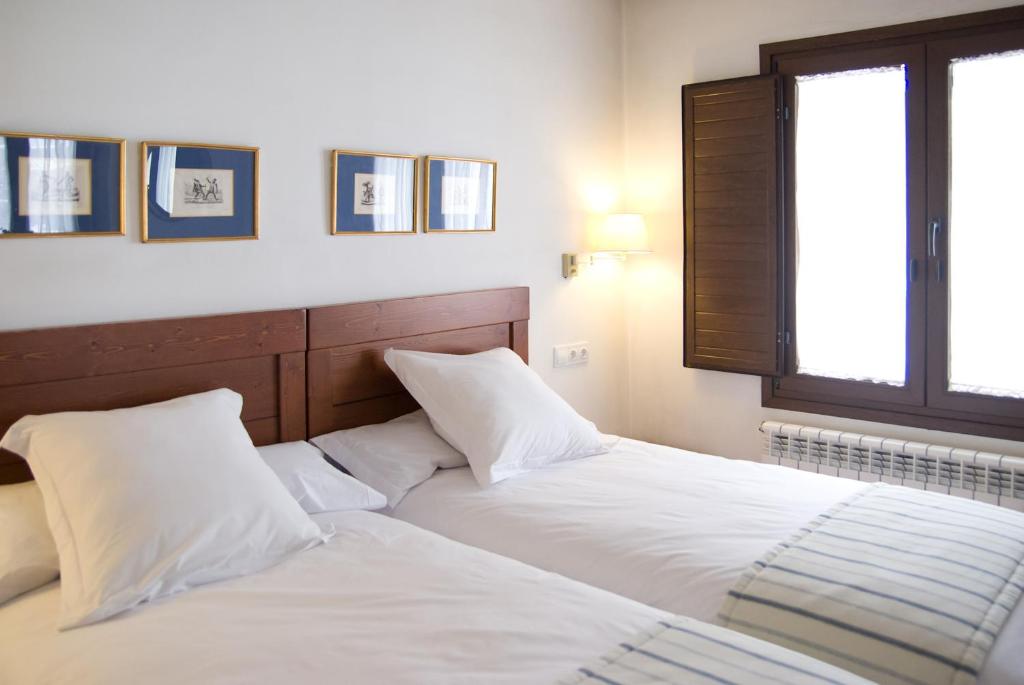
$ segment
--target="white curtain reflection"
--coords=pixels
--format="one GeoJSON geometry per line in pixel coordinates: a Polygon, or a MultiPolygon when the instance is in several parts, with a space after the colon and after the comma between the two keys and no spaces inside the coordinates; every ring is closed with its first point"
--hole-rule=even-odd
{"type": "Polygon", "coordinates": [[[1019,356],[1024,340],[1024,319],[1019,312],[1024,291],[1024,270],[1020,269],[1024,246],[1024,201],[1021,196],[1024,178],[1024,50],[956,61],[950,65],[950,142],[949,299],[950,390],[1006,397],[1024,397],[1024,365],[1019,356]]]}
{"type": "Polygon", "coordinates": [[[5,233],[13,230],[13,205],[12,188],[8,166],[7,145],[7,141],[6,137],[0,137],[0,233],[5,233]]]}
{"type": "Polygon", "coordinates": [[[374,232],[391,232],[408,231],[412,225],[409,220],[414,214],[411,202],[414,195],[412,167],[407,160],[383,157],[376,157],[374,161],[373,173],[377,181],[378,200],[382,203],[380,213],[373,213],[374,232]]]}
{"type": "Polygon", "coordinates": [[[37,202],[33,195],[37,178],[44,176],[53,179],[69,173],[73,179],[77,177],[75,162],[77,150],[77,141],[37,138],[29,138],[28,143],[29,151],[27,168],[28,172],[27,177],[18,179],[22,199],[20,213],[27,214],[28,230],[33,233],[71,233],[76,230],[78,221],[77,216],[64,213],[67,209],[62,206],[53,207],[46,197],[37,202]]]}
{"type": "MultiPolygon", "coordinates": [[[[173,146],[164,146],[159,149],[157,172],[154,191],[156,204],[170,215],[173,210],[174,189],[177,147],[173,146]]],[[[146,161],[146,170],[145,179],[150,179],[152,155],[150,151],[146,161]]]]}
{"type": "Polygon", "coordinates": [[[443,165],[444,170],[441,182],[441,210],[445,230],[477,230],[490,228],[491,209],[493,201],[493,189],[489,173],[482,178],[480,173],[482,165],[478,162],[446,160],[443,165]],[[484,199],[481,203],[481,193],[484,199]]]}

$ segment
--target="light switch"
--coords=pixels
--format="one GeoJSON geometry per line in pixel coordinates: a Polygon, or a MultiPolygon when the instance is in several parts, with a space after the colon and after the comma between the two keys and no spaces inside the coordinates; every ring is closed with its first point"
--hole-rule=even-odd
{"type": "Polygon", "coordinates": [[[558,345],[554,347],[554,367],[562,367],[584,365],[588,363],[590,355],[589,343],[585,341],[568,344],[558,345]]]}

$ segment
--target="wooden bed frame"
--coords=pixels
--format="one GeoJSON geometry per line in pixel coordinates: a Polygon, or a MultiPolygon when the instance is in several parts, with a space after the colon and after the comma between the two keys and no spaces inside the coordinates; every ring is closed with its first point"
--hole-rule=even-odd
{"type": "MultiPolygon", "coordinates": [[[[0,332],[0,436],[23,415],[70,411],[104,410],[150,403],[225,386],[244,395],[243,422],[257,445],[304,439],[329,431],[388,420],[416,408],[416,404],[382,362],[383,351],[389,347],[465,354],[507,345],[527,361],[529,304],[529,288],[509,288],[313,308],[4,332],[0,332]]],[[[16,455],[0,450],[0,485],[32,479],[26,463],[16,455]]]]}

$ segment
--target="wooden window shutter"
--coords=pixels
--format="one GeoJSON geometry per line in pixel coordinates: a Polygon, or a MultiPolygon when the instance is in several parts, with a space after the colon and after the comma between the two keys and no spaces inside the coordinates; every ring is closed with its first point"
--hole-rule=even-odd
{"type": "Polygon", "coordinates": [[[683,86],[683,134],[685,229],[685,339],[684,364],[689,367],[762,375],[780,375],[782,370],[779,277],[780,205],[778,195],[781,128],[781,91],[779,75],[765,75],[683,86]]]}

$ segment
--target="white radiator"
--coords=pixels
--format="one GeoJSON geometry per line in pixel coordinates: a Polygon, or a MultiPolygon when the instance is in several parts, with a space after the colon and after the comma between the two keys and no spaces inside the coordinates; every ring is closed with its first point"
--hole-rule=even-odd
{"type": "Polygon", "coordinates": [[[794,468],[863,481],[878,481],[944,493],[1024,511],[1024,459],[1016,457],[825,429],[794,424],[764,421],[759,428],[765,437],[765,461],[794,468]]]}

